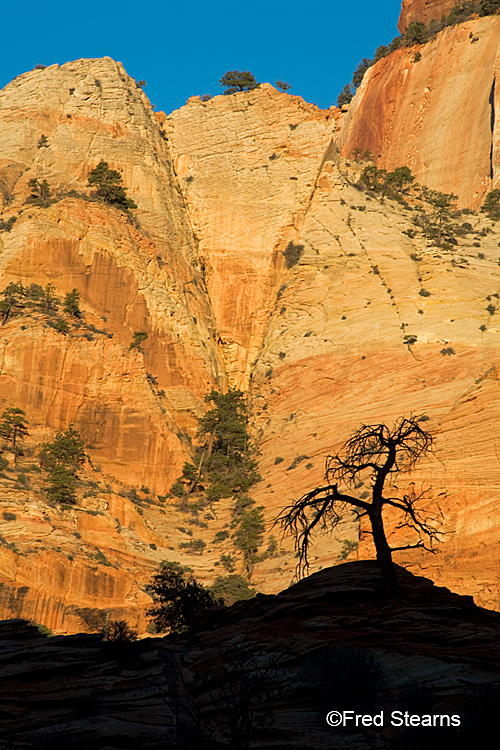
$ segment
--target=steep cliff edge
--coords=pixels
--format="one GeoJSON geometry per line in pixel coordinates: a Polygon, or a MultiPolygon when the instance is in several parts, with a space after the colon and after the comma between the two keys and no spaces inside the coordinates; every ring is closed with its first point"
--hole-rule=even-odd
{"type": "Polygon", "coordinates": [[[118,63],[106,58],[35,70],[16,79],[0,93],[0,158],[5,218],[18,216],[13,229],[0,235],[0,266],[3,284],[21,281],[24,285],[52,283],[59,297],[75,287],[81,292],[86,328],[67,336],[43,326],[41,320],[27,313],[2,328],[0,399],[25,406],[32,428],[43,436],[45,428],[62,429],[72,422],[80,429],[96,461],[121,479],[165,491],[175,476],[187,448],[179,442],[181,430],[192,428],[201,409],[200,399],[211,386],[225,382],[224,368],[216,343],[215,326],[189,218],[172,168],[170,153],[146,97],[118,63]],[[88,202],[87,174],[103,158],[123,172],[124,181],[138,205],[135,222],[116,208],[88,202]],[[46,179],[59,200],[47,209],[25,204],[30,179],[46,179]],[[145,331],[149,336],[143,354],[128,349],[134,331],[145,331]],[[45,135],[49,146],[37,148],[41,134],[45,135]]]}
{"type": "Polygon", "coordinates": [[[458,4],[456,0],[403,0],[400,17],[398,23],[398,28],[403,34],[410,23],[415,21],[427,24],[434,19],[439,21],[443,15],[448,13],[452,8],[458,4]]]}
{"type": "Polygon", "coordinates": [[[480,206],[486,192],[497,186],[499,179],[499,108],[497,79],[499,67],[500,17],[491,16],[470,21],[444,29],[430,43],[400,49],[375,64],[368,70],[348,112],[339,141],[344,156],[351,156],[356,147],[371,150],[378,166],[390,169],[405,164],[411,168],[418,181],[438,190],[458,194],[460,205],[475,208],[480,206]],[[421,59],[415,61],[416,52],[421,53],[421,59]]]}

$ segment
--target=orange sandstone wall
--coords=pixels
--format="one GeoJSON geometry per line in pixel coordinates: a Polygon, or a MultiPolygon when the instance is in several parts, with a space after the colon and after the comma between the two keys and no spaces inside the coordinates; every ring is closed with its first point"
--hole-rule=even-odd
{"type": "Polygon", "coordinates": [[[497,185],[499,179],[498,136],[498,86],[494,86],[499,64],[500,17],[486,17],[445,29],[431,43],[398,50],[370,68],[350,106],[339,141],[343,155],[350,156],[355,148],[370,149],[378,166],[390,169],[405,164],[411,168],[418,181],[440,191],[458,193],[461,206],[478,207],[485,193],[497,185]],[[421,58],[417,63],[413,61],[416,52],[420,52],[421,58]],[[470,43],[475,36],[479,41],[470,43]]]}
{"type": "Polygon", "coordinates": [[[403,0],[400,17],[398,23],[398,28],[402,34],[412,21],[419,21],[427,24],[433,19],[440,20],[443,14],[448,13],[454,6],[458,4],[456,0],[403,0]]]}

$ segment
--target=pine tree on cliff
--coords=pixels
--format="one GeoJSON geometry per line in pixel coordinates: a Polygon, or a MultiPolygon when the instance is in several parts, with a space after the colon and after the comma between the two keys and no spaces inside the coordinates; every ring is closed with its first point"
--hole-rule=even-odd
{"type": "Polygon", "coordinates": [[[73,317],[77,318],[81,318],[81,313],[79,305],[80,303],[80,293],[75,287],[72,291],[67,293],[65,297],[64,304],[63,308],[66,313],[73,317]]]}
{"type": "Polygon", "coordinates": [[[88,186],[97,188],[93,192],[94,196],[100,198],[110,205],[113,205],[126,211],[138,208],[133,200],[127,197],[126,193],[127,189],[122,184],[122,175],[116,170],[110,169],[108,163],[102,160],[90,173],[88,177],[88,186]]]}
{"type": "Polygon", "coordinates": [[[40,465],[48,474],[48,484],[45,490],[51,499],[59,502],[74,503],[76,499],[75,491],[78,481],[77,470],[84,465],[86,458],[84,441],[76,429],[71,425],[66,431],[57,433],[53,442],[42,444],[40,454],[40,465]]]}
{"type": "Polygon", "coordinates": [[[437,523],[440,514],[419,509],[419,501],[425,496],[424,492],[416,496],[412,490],[401,498],[393,496],[396,491],[392,477],[411,470],[419,459],[426,455],[432,446],[432,436],[420,426],[421,417],[401,417],[391,429],[384,424],[364,425],[357,430],[345,444],[341,453],[326,458],[325,484],[310,491],[282,511],[277,520],[285,531],[293,534],[299,559],[298,574],[303,574],[309,566],[308,553],[314,534],[318,532],[329,533],[338,525],[346,511],[354,510],[359,517],[367,516],[370,523],[385,594],[391,598],[398,595],[398,582],[396,569],[392,559],[392,551],[420,548],[433,552],[433,545],[439,538],[437,523]],[[390,547],[383,524],[383,509],[388,506],[403,514],[398,528],[406,527],[416,533],[415,542],[399,547],[390,547]],[[360,487],[360,479],[366,487],[368,478],[371,482],[371,499],[339,491],[339,485],[351,490],[360,487]],[[386,484],[390,486],[386,494],[386,484]]]}
{"type": "Polygon", "coordinates": [[[16,446],[17,440],[28,435],[27,422],[25,412],[19,408],[13,407],[9,407],[2,414],[0,425],[0,436],[6,440],[12,442],[12,449],[15,454],[16,451],[16,446]]]}
{"type": "Polygon", "coordinates": [[[500,0],[482,0],[481,3],[479,13],[480,16],[495,15],[500,11],[500,0]]]}
{"type": "Polygon", "coordinates": [[[220,80],[220,86],[227,88],[224,92],[226,95],[255,89],[260,85],[251,72],[244,70],[243,71],[235,70],[233,71],[227,71],[220,80]]]}
{"type": "Polygon", "coordinates": [[[349,85],[347,83],[340,93],[337,100],[337,107],[341,107],[346,105],[350,103],[353,97],[353,94],[349,85]]]}

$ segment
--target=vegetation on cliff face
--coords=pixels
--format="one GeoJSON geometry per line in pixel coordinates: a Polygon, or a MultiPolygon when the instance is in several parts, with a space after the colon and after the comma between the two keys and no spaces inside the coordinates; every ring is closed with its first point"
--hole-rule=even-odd
{"type": "Polygon", "coordinates": [[[494,189],[487,194],[481,209],[482,212],[486,213],[489,218],[493,220],[496,220],[500,219],[500,189],[494,189]]]}
{"type": "Polygon", "coordinates": [[[54,440],[50,443],[46,443],[41,446],[40,457],[40,465],[47,472],[48,478],[46,490],[48,497],[52,500],[59,502],[72,504],[76,502],[76,496],[75,492],[78,482],[78,469],[84,465],[86,458],[84,441],[74,427],[72,425],[64,432],[58,432],[54,440]]]}
{"type": "Polygon", "coordinates": [[[127,197],[127,189],[122,184],[123,179],[121,174],[116,170],[110,169],[108,163],[102,159],[97,166],[91,171],[88,177],[88,186],[96,188],[93,192],[94,196],[101,199],[106,203],[126,211],[138,208],[133,200],[127,197]]]}
{"type": "MultiPolygon", "coordinates": [[[[459,3],[452,8],[448,14],[444,14],[440,19],[432,19],[428,25],[420,21],[411,21],[403,35],[395,37],[389,44],[379,46],[375,52],[373,59],[364,58],[358,65],[353,74],[352,81],[343,88],[337,100],[337,106],[341,107],[349,103],[363,79],[364,75],[369,68],[381,59],[403,46],[411,46],[415,44],[425,44],[434,39],[439,32],[448,27],[462,23],[477,15],[482,16],[495,15],[500,12],[500,0],[482,0],[478,2],[473,0],[459,3]]],[[[418,62],[421,58],[421,53],[417,53],[413,62],[418,62]]],[[[477,37],[471,36],[471,42],[478,41],[477,37]]]]}
{"type": "Polygon", "coordinates": [[[28,425],[25,412],[21,409],[16,407],[8,407],[2,414],[0,425],[0,437],[11,443],[13,452],[16,452],[18,440],[23,438],[29,435],[28,429],[28,425]]]}
{"type": "Polygon", "coordinates": [[[190,499],[194,499],[197,508],[206,506],[214,513],[214,504],[224,498],[233,498],[232,538],[234,547],[242,556],[245,573],[250,579],[255,565],[262,557],[259,552],[264,540],[265,526],[262,507],[253,507],[255,503],[247,492],[260,479],[255,450],[248,431],[248,413],[243,392],[236,389],[231,389],[225,394],[212,391],[205,397],[205,401],[214,405],[199,421],[198,428],[199,444],[195,451],[193,462],[186,462],[181,475],[171,488],[171,494],[179,498],[181,509],[190,510],[190,499]]]}

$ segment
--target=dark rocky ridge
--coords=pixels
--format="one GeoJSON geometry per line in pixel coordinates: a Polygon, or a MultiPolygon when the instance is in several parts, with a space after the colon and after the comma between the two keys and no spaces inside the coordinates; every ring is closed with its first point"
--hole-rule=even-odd
{"type": "Polygon", "coordinates": [[[207,612],[194,639],[178,636],[148,639],[135,643],[105,643],[98,634],[46,638],[25,621],[5,621],[0,624],[0,750],[19,748],[70,748],[90,750],[153,750],[246,747],[231,740],[231,717],[244,719],[243,696],[247,696],[254,725],[250,748],[362,748],[366,747],[417,748],[422,741],[429,748],[483,746],[500,689],[500,613],[477,608],[469,597],[461,597],[399,568],[402,602],[384,601],[379,597],[380,579],[375,562],[352,562],[321,571],[275,596],[266,596],[207,612]],[[408,729],[331,730],[325,723],[326,711],[350,708],[367,712],[400,710],[412,713],[460,714],[462,728],[408,729]]]}

